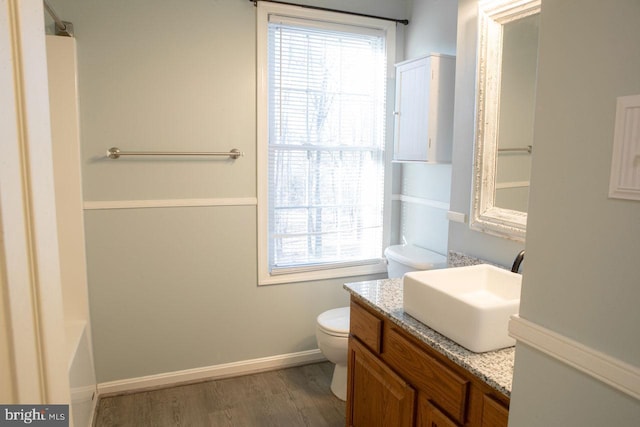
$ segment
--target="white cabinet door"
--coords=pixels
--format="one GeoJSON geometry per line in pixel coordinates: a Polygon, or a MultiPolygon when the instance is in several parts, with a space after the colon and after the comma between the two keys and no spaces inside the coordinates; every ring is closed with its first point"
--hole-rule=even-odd
{"type": "Polygon", "coordinates": [[[400,161],[451,162],[455,68],[455,57],[435,54],[396,64],[396,97],[394,151],[394,160],[400,161]]]}

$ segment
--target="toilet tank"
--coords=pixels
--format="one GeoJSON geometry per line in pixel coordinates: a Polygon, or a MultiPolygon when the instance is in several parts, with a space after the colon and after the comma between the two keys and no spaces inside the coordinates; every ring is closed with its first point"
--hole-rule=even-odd
{"type": "Polygon", "coordinates": [[[384,254],[387,260],[387,269],[389,278],[401,278],[405,273],[413,271],[437,269],[447,267],[447,259],[445,256],[429,250],[408,244],[406,245],[396,245],[390,246],[385,249],[384,254]]]}

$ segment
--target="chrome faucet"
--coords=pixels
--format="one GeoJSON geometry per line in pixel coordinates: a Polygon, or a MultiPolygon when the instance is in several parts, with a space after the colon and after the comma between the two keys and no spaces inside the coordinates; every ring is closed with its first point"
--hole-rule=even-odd
{"type": "Polygon", "coordinates": [[[511,270],[512,272],[517,273],[519,272],[520,266],[524,258],[525,251],[523,250],[519,252],[514,261],[511,270]]]}

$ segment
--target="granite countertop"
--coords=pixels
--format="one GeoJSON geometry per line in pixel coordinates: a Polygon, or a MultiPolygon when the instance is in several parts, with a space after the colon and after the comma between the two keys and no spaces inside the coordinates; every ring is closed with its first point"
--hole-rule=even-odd
{"type": "Polygon", "coordinates": [[[345,284],[344,288],[356,298],[388,318],[409,333],[458,365],[468,370],[491,387],[509,397],[511,393],[515,347],[484,353],[473,353],[430,328],[404,312],[403,307],[403,288],[401,279],[386,279],[345,284]]]}

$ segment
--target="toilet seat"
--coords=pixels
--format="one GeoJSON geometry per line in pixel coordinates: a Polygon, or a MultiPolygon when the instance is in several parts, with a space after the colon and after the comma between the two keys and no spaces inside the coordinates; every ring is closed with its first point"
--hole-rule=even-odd
{"type": "Polygon", "coordinates": [[[329,335],[339,337],[348,337],[349,333],[350,319],[350,308],[348,307],[339,308],[330,310],[321,313],[317,318],[317,327],[323,332],[329,335]]]}

